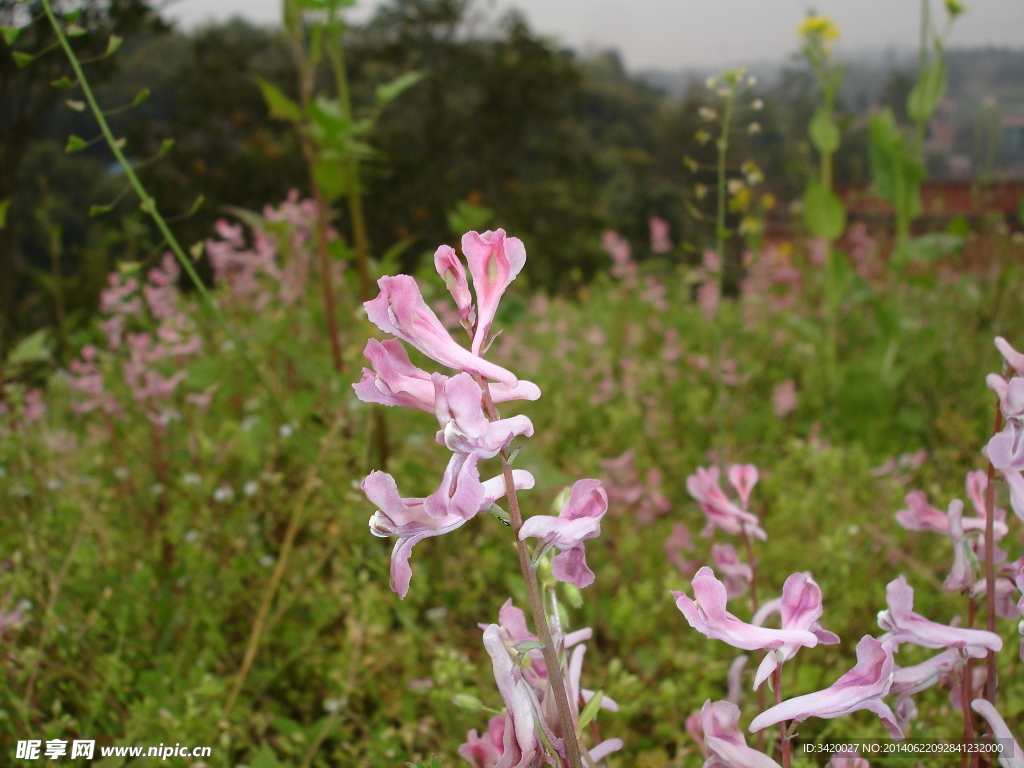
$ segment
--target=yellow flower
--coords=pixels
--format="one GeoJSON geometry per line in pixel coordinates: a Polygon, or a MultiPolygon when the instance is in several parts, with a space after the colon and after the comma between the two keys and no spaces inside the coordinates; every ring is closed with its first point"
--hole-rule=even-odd
{"type": "Polygon", "coordinates": [[[838,38],[840,34],[839,28],[829,17],[810,14],[805,19],[800,25],[797,30],[799,36],[806,38],[819,37],[825,40],[833,40],[838,38]]]}

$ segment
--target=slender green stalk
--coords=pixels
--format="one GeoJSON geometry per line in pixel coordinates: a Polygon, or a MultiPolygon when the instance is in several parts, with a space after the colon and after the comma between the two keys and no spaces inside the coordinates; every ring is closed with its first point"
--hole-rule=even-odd
{"type": "MultiPolygon", "coordinates": [[[[504,448],[499,455],[502,467],[503,478],[507,493],[512,534],[515,540],[521,571],[526,584],[529,604],[540,641],[543,645],[542,651],[549,683],[561,724],[566,756],[570,768],[583,768],[581,754],[560,664],[544,608],[544,602],[537,575],[527,544],[520,538],[519,533],[523,525],[523,519],[517,496],[508,450],[504,448]]],[[[479,381],[483,394],[483,402],[488,418],[493,421],[500,417],[485,381],[479,381]]]]}
{"type": "Polygon", "coordinates": [[[724,336],[721,313],[724,296],[726,265],[725,245],[729,234],[726,224],[727,182],[727,158],[736,84],[727,80],[728,87],[724,105],[720,136],[717,142],[718,155],[717,170],[716,250],[718,258],[718,305],[712,322],[714,332],[715,354],[716,421],[717,463],[721,478],[725,477],[726,455],[725,457],[726,424],[725,385],[723,379],[724,349],[724,336]]]}
{"type": "Polygon", "coordinates": [[[44,11],[62,48],[67,56],[90,109],[100,128],[104,139],[124,172],[132,188],[139,198],[142,209],[150,216],[184,271],[189,277],[206,308],[238,351],[249,371],[266,391],[272,406],[280,418],[284,419],[284,411],[276,395],[218,309],[187,255],[158,209],[155,201],[148,193],[138,177],[133,167],[124,154],[107,121],[103,111],[100,107],[79,60],[68,40],[51,6],[51,0],[42,0],[44,11]]]}
{"type": "MultiPolygon", "coordinates": [[[[929,65],[928,47],[930,27],[930,0],[921,0],[918,81],[922,82],[926,76],[929,65]]],[[[922,114],[915,117],[916,126],[914,151],[918,160],[924,162],[924,143],[928,117],[922,114]]]]}
{"type": "MultiPolygon", "coordinates": [[[[356,262],[360,285],[360,294],[362,302],[372,299],[369,271],[369,245],[365,215],[362,197],[359,187],[359,164],[356,158],[350,155],[345,160],[346,170],[347,196],[353,244],[356,252],[356,262]]],[[[353,117],[350,93],[343,53],[342,33],[338,32],[332,41],[328,41],[326,47],[332,70],[343,119],[351,121],[353,117]]]]}

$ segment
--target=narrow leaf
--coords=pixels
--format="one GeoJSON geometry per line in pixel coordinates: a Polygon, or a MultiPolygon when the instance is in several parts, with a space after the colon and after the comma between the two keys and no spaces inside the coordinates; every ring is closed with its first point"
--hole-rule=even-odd
{"type": "Polygon", "coordinates": [[[21,28],[19,27],[0,25],[0,34],[8,46],[12,46],[20,34],[21,28]]]}
{"type": "Polygon", "coordinates": [[[121,46],[123,42],[123,38],[116,35],[111,35],[109,39],[107,48],[103,56],[109,56],[116,52],[121,46]]]}
{"type": "Polygon", "coordinates": [[[113,204],[107,204],[105,205],[91,205],[89,209],[89,217],[95,217],[100,216],[112,210],[114,206],[113,204]]]}
{"type": "Polygon", "coordinates": [[[381,85],[377,87],[375,93],[378,103],[382,105],[389,103],[403,92],[417,83],[425,77],[425,73],[420,71],[412,71],[403,74],[388,83],[381,85]]]}
{"type": "Polygon", "coordinates": [[[72,134],[68,138],[65,148],[65,153],[70,154],[80,151],[89,146],[89,143],[76,135],[72,134]]]}
{"type": "Polygon", "coordinates": [[[87,34],[87,30],[79,25],[72,23],[67,26],[64,31],[66,36],[71,38],[83,36],[83,35],[87,34]]]}
{"type": "Polygon", "coordinates": [[[271,117],[295,122],[302,119],[302,112],[298,105],[284,94],[279,88],[265,80],[257,78],[256,83],[260,88],[271,117]]]}
{"type": "Polygon", "coordinates": [[[143,103],[148,100],[151,95],[151,91],[148,87],[144,87],[136,96],[132,102],[131,106],[137,106],[143,103]]]}
{"type": "Polygon", "coordinates": [[[51,85],[56,88],[61,89],[71,89],[76,84],[69,77],[65,76],[51,82],[51,85]]]}
{"type": "Polygon", "coordinates": [[[34,60],[34,56],[20,52],[14,51],[12,55],[18,68],[23,68],[29,65],[34,60]]]}
{"type": "Polygon", "coordinates": [[[584,707],[580,714],[579,721],[579,727],[581,730],[588,725],[595,719],[604,697],[603,690],[598,690],[591,698],[584,707]]]}
{"type": "Polygon", "coordinates": [[[204,250],[204,245],[203,241],[198,241],[189,248],[189,252],[194,262],[198,261],[202,257],[204,250]]]}
{"type": "Polygon", "coordinates": [[[6,227],[7,214],[11,203],[11,197],[0,201],[0,230],[6,227]]]}
{"type": "Polygon", "coordinates": [[[79,112],[83,112],[86,106],[84,102],[77,100],[70,100],[70,99],[66,101],[67,106],[74,111],[79,112]]]}
{"type": "Polygon", "coordinates": [[[166,138],[162,140],[162,141],[159,149],[155,157],[156,158],[162,157],[170,151],[173,147],[175,143],[175,138],[166,138]]]}

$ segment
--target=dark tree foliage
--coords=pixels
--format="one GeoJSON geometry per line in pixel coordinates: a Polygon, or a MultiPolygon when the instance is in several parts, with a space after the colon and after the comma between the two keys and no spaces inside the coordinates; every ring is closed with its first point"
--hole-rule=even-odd
{"type": "MultiPolygon", "coordinates": [[[[73,78],[71,69],[61,51],[52,48],[56,41],[50,26],[42,16],[42,3],[32,1],[0,0],[0,25],[21,28],[13,47],[0,38],[0,191],[0,201],[13,199],[10,215],[13,224],[0,230],[0,311],[5,321],[4,333],[15,330],[18,323],[18,306],[22,298],[30,296],[26,283],[30,278],[25,268],[29,260],[18,250],[19,240],[16,223],[31,220],[32,214],[24,209],[25,197],[14,196],[16,186],[22,178],[21,168],[54,105],[74,92],[53,87],[52,83],[63,77],[73,78]],[[13,55],[14,51],[38,56],[26,66],[19,66],[13,55]]],[[[94,57],[104,53],[111,33],[124,37],[146,30],[158,31],[164,26],[151,15],[149,6],[142,0],[97,0],[74,4],[82,10],[75,23],[85,32],[73,38],[72,43],[82,59],[94,57]]],[[[116,72],[117,58],[100,59],[89,67],[90,76],[99,82],[116,72]]],[[[39,184],[38,177],[26,181],[39,184]]],[[[57,2],[56,7],[59,12],[64,7],[57,2]]],[[[74,228],[66,230],[73,237],[74,228]]]]}

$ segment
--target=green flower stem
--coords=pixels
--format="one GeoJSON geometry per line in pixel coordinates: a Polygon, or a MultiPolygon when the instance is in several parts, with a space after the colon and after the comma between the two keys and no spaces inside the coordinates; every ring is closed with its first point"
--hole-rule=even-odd
{"type": "Polygon", "coordinates": [[[267,392],[272,407],[281,419],[285,419],[284,411],[276,395],[220,312],[185,252],[158,209],[155,201],[148,193],[122,151],[118,142],[114,136],[79,61],[51,7],[51,0],[42,0],[44,11],[64,52],[68,58],[91,111],[99,126],[105,140],[124,172],[132,188],[140,199],[142,208],[152,219],[179,263],[194,285],[204,305],[228,338],[232,341],[250,372],[267,392]]]}

